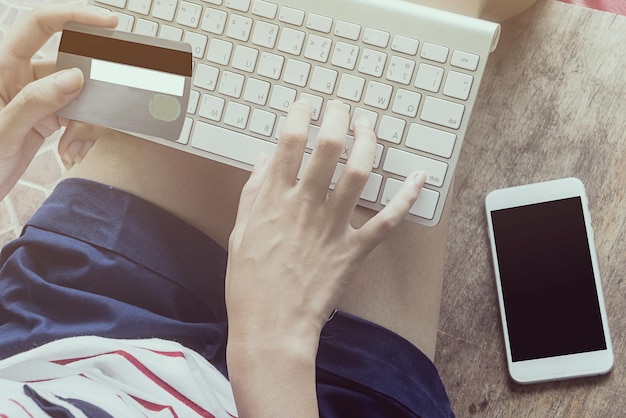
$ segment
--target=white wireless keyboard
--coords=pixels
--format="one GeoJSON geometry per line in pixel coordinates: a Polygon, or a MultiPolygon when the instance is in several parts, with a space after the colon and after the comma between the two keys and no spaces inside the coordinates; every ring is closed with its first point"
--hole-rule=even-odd
{"type": "MultiPolygon", "coordinates": [[[[361,196],[360,205],[377,210],[382,209],[396,193],[405,177],[419,168],[428,173],[427,184],[407,218],[430,227],[439,222],[458,159],[471,112],[489,54],[495,49],[499,35],[499,25],[420,6],[400,0],[95,0],[94,4],[115,11],[121,17],[118,29],[187,42],[193,47],[194,72],[190,102],[182,135],[177,142],[152,138],[157,142],[250,171],[260,152],[273,154],[285,116],[292,103],[302,98],[313,105],[314,113],[303,168],[307,163],[328,100],[339,99],[351,106],[352,121],[364,116],[373,122],[378,139],[377,151],[370,178],[361,196]]],[[[339,178],[351,149],[353,138],[349,132],[342,158],[338,163],[331,189],[339,178]]]]}

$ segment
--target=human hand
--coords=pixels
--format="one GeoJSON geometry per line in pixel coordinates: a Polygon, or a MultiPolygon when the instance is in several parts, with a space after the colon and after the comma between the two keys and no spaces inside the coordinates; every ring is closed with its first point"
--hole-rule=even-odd
{"type": "Polygon", "coordinates": [[[348,107],[339,102],[330,102],[309,163],[300,180],[296,180],[306,143],[311,111],[307,104],[295,103],[288,116],[272,161],[258,164],[242,192],[236,223],[230,239],[226,298],[229,317],[229,328],[235,338],[257,334],[278,339],[291,338],[307,342],[316,350],[319,333],[360,262],[401,222],[416,199],[426,178],[422,172],[410,175],[395,198],[386,207],[357,230],[350,225],[350,219],[370,174],[376,143],[374,132],[364,119],[356,123],[354,147],[341,178],[332,194],[328,198],[328,188],[344,145],[349,122],[348,107]]]}
{"type": "Polygon", "coordinates": [[[306,145],[312,109],[304,103],[296,103],[289,112],[272,161],[261,158],[242,191],[236,223],[229,242],[229,257],[226,280],[226,301],[229,325],[228,348],[228,367],[240,417],[318,416],[315,392],[315,360],[321,330],[362,260],[402,221],[415,201],[426,179],[425,173],[415,173],[409,176],[398,193],[387,206],[358,229],[351,227],[350,220],[371,171],[376,145],[376,137],[369,122],[363,119],[354,126],[355,142],[345,168],[332,194],[327,192],[345,142],[349,121],[348,107],[339,102],[329,102],[310,160],[299,181],[297,179],[306,145]]]}
{"type": "MultiPolygon", "coordinates": [[[[30,62],[33,56],[53,34],[61,30],[66,22],[73,21],[107,27],[115,27],[118,18],[112,13],[106,13],[95,7],[71,5],[42,8],[33,13],[18,27],[8,33],[0,43],[0,109],[0,200],[8,193],[23,173],[46,137],[61,127],[62,121],[54,114],[78,95],[83,85],[83,76],[81,71],[77,69],[64,70],[53,74],[55,63],[45,62],[30,62]]],[[[65,146],[69,145],[66,138],[65,146]]]]}

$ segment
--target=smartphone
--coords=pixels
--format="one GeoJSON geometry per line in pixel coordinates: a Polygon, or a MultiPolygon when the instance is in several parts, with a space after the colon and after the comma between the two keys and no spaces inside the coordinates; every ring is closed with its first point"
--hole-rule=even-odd
{"type": "Polygon", "coordinates": [[[614,357],[609,330],[585,189],[581,181],[574,178],[556,180],[497,190],[486,195],[486,206],[489,232],[509,371],[512,380],[524,384],[609,373],[613,366],[614,357]]]}

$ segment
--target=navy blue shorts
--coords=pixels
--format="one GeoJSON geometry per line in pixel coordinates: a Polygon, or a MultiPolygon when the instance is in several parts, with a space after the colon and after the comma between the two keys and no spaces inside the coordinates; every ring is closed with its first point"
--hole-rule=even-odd
{"type": "MultiPolygon", "coordinates": [[[[128,193],[97,183],[76,179],[63,181],[25,227],[22,236],[5,247],[0,256],[0,359],[60,338],[85,335],[130,339],[154,337],[176,341],[200,353],[226,375],[225,346],[227,334],[227,320],[224,296],[224,282],[227,254],[222,248],[199,231],[167,212],[128,193]]],[[[412,344],[386,329],[339,311],[322,331],[317,362],[318,396],[322,417],[453,417],[445,390],[434,364],[412,344]]]]}

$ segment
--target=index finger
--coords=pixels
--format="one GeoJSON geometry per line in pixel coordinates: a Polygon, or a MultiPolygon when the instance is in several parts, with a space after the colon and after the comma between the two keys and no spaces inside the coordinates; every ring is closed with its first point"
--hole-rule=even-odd
{"type": "Polygon", "coordinates": [[[113,13],[97,7],[84,5],[70,5],[66,6],[53,6],[41,7],[29,15],[25,22],[9,32],[2,43],[6,52],[16,58],[29,61],[35,53],[45,44],[52,35],[62,30],[65,23],[72,21],[99,26],[114,28],[117,24],[119,18],[113,13]]]}

